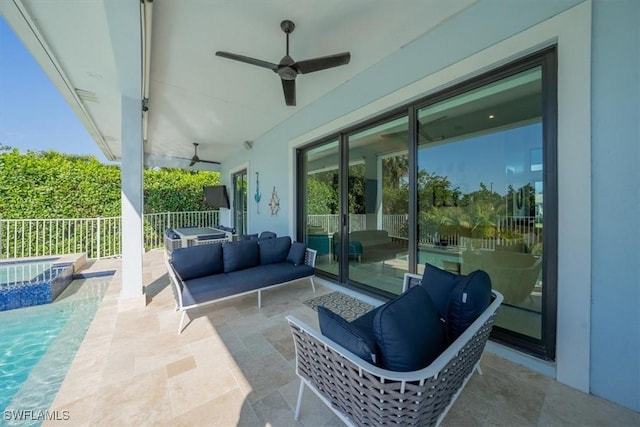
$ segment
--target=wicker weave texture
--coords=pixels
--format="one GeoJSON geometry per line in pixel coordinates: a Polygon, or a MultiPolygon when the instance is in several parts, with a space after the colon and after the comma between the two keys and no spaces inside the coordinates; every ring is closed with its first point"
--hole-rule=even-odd
{"type": "Polygon", "coordinates": [[[291,323],[297,354],[298,374],[307,380],[323,395],[329,399],[333,407],[345,415],[357,426],[387,425],[422,426],[436,425],[439,418],[479,361],[492,328],[496,313],[494,313],[437,375],[426,378],[417,377],[409,381],[393,381],[381,376],[373,374],[347,359],[331,348],[291,323]]]}
{"type": "Polygon", "coordinates": [[[182,240],[179,238],[175,239],[169,238],[169,237],[165,235],[164,237],[164,241],[165,249],[168,253],[172,253],[175,249],[178,249],[182,247],[182,240]]]}

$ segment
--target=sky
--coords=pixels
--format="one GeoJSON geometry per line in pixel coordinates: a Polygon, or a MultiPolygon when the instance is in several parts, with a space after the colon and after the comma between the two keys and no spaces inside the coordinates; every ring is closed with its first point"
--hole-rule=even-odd
{"type": "Polygon", "coordinates": [[[107,163],[106,158],[53,84],[2,17],[0,15],[0,144],[16,148],[22,153],[29,151],[46,151],[51,150],[71,154],[95,156],[100,162],[107,163]]]}

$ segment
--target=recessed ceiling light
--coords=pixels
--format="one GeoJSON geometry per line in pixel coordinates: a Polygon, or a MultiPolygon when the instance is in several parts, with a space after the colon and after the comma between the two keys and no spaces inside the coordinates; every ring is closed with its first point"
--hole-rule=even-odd
{"type": "Polygon", "coordinates": [[[491,114],[487,117],[490,119],[494,119],[495,116],[492,114],[491,114]]]}

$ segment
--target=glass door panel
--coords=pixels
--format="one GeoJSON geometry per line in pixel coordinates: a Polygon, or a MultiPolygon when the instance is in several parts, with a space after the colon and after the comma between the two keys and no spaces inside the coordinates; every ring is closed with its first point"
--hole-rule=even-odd
{"type": "Polygon", "coordinates": [[[335,248],[339,246],[341,231],[340,211],[339,146],[338,141],[332,141],[304,151],[300,163],[301,170],[299,187],[304,190],[300,192],[303,199],[300,204],[303,210],[303,238],[309,248],[317,250],[316,269],[335,276],[339,278],[339,267],[335,253],[335,248]]]}
{"type": "Polygon", "coordinates": [[[236,234],[239,236],[247,233],[247,205],[248,207],[247,198],[247,171],[246,169],[233,174],[233,180],[234,204],[233,208],[234,212],[234,226],[236,229],[236,234]]]}
{"type": "Polygon", "coordinates": [[[357,132],[347,137],[348,151],[347,184],[348,206],[347,237],[337,249],[336,254],[348,267],[348,279],[388,293],[397,294],[401,293],[403,276],[408,270],[409,167],[408,156],[409,139],[407,115],[357,132]]]}
{"type": "Polygon", "coordinates": [[[480,268],[491,276],[493,288],[504,294],[505,299],[496,321],[497,326],[536,340],[542,339],[543,285],[542,281],[543,255],[543,178],[542,67],[536,67],[418,110],[418,224],[418,272],[422,273],[425,262],[456,273],[468,273],[480,268]]]}

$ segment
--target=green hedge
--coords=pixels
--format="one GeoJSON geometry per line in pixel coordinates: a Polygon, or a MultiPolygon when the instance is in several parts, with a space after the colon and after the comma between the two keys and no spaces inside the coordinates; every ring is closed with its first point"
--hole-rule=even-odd
{"type": "MultiPolygon", "coordinates": [[[[17,149],[5,149],[0,151],[0,218],[9,219],[85,218],[121,216],[121,176],[119,166],[102,164],[92,156],[80,156],[65,154],[53,151],[19,153],[17,149]]],[[[219,174],[215,172],[194,172],[176,169],[164,169],[156,170],[146,169],[144,173],[144,213],[151,213],[171,211],[199,211],[209,209],[204,203],[202,187],[206,185],[216,185],[220,183],[219,174]]]]}

